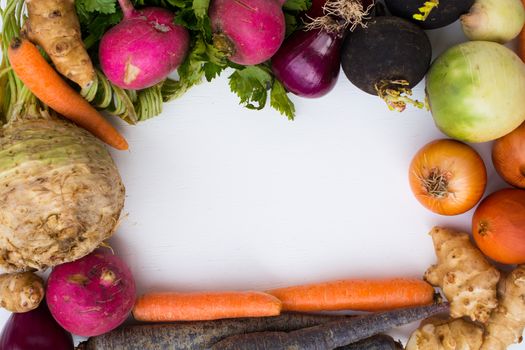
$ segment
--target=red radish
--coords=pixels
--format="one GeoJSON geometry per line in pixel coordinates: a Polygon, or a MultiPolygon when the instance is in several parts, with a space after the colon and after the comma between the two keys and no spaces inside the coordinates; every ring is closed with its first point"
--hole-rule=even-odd
{"type": "Polygon", "coordinates": [[[82,336],[96,336],[110,331],[123,323],[128,316],[134,304],[136,288],[132,275],[129,269],[120,258],[105,251],[98,250],[81,259],[55,267],[49,276],[47,290],[47,303],[53,316],[62,327],[74,334],[82,336]]]}
{"type": "Polygon", "coordinates": [[[214,34],[214,45],[228,55],[230,61],[242,65],[256,65],[268,60],[277,52],[285,37],[285,20],[282,8],[285,0],[212,0],[209,10],[209,14],[214,34]]]}
{"type": "Polygon", "coordinates": [[[182,63],[188,52],[190,39],[188,31],[181,26],[173,24],[174,14],[168,10],[156,7],[149,7],[139,10],[135,10],[129,0],[118,0],[124,14],[124,19],[105,34],[101,40],[99,50],[99,58],[101,67],[104,73],[112,83],[122,88],[135,90],[142,89],[155,85],[163,80],[182,63]]]}

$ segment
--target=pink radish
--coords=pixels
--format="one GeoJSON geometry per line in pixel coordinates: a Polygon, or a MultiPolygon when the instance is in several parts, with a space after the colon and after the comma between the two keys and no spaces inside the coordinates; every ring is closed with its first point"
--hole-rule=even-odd
{"type": "Polygon", "coordinates": [[[63,328],[74,334],[87,337],[99,335],[110,331],[123,323],[128,316],[134,304],[136,290],[134,281],[131,272],[121,259],[106,251],[98,250],[79,260],[57,266],[52,271],[49,277],[47,289],[47,303],[54,318],[63,328]]]}
{"type": "Polygon", "coordinates": [[[214,45],[229,56],[230,61],[242,65],[255,65],[268,60],[275,54],[283,42],[285,34],[285,20],[282,8],[285,0],[212,0],[209,10],[209,14],[214,34],[214,45]]]}
{"type": "Polygon", "coordinates": [[[99,58],[101,67],[104,73],[112,83],[122,88],[135,90],[142,89],[155,85],[163,80],[182,63],[188,52],[190,39],[188,31],[181,26],[173,24],[174,14],[168,10],[156,7],[149,7],[136,11],[129,0],[118,0],[124,15],[124,19],[105,34],[101,40],[99,50],[99,58]]]}

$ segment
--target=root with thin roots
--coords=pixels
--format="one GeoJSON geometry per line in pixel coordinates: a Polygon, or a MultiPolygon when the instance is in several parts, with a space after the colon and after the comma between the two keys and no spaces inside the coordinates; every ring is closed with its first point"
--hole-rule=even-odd
{"type": "Polygon", "coordinates": [[[305,24],[305,30],[322,29],[331,33],[341,32],[349,27],[352,32],[359,26],[366,27],[365,20],[369,19],[369,14],[374,5],[372,4],[365,9],[359,0],[328,0],[323,7],[324,16],[313,18],[307,17],[311,21],[305,24]]]}
{"type": "Polygon", "coordinates": [[[424,21],[428,18],[430,14],[433,9],[438,7],[439,5],[439,0],[430,0],[424,2],[423,6],[418,9],[420,13],[414,14],[413,17],[416,20],[420,21],[424,21]]]}
{"type": "Polygon", "coordinates": [[[430,170],[429,176],[420,178],[420,180],[427,193],[432,197],[440,199],[445,198],[451,194],[448,188],[450,173],[444,172],[439,169],[435,168],[430,170]]]}
{"type": "Polygon", "coordinates": [[[409,82],[405,80],[383,80],[375,84],[375,88],[379,97],[385,101],[388,106],[390,110],[395,110],[402,113],[406,108],[407,104],[411,104],[420,109],[425,107],[425,103],[415,100],[408,96],[412,96],[412,91],[409,87],[409,82]]]}

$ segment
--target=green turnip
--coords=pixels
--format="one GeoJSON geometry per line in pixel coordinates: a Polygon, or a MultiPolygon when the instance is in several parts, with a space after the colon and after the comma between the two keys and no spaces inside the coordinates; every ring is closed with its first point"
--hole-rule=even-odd
{"type": "Polygon", "coordinates": [[[466,142],[484,142],[496,139],[509,133],[519,126],[525,119],[525,66],[516,54],[509,49],[497,43],[480,41],[474,41],[457,45],[449,49],[434,62],[427,76],[426,88],[428,99],[434,120],[438,128],[448,136],[466,142]]]}

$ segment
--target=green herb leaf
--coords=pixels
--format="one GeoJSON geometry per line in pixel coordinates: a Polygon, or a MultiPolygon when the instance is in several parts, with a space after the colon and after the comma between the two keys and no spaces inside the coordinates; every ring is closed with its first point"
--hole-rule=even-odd
{"type": "Polygon", "coordinates": [[[212,63],[208,62],[206,62],[203,67],[204,72],[206,80],[209,82],[213,80],[214,78],[218,77],[225,68],[226,67],[222,66],[212,63]]]}
{"type": "Polygon", "coordinates": [[[239,96],[241,104],[250,109],[259,110],[263,109],[266,104],[268,95],[267,92],[271,86],[272,80],[271,74],[265,69],[259,66],[249,66],[241,70],[236,70],[229,78],[230,90],[239,96]]]}
{"type": "Polygon", "coordinates": [[[197,18],[202,20],[205,17],[207,17],[210,0],[193,0],[193,5],[192,7],[194,11],[197,18]]]}
{"type": "Polygon", "coordinates": [[[283,6],[284,11],[289,11],[300,12],[305,11],[309,9],[313,1],[309,0],[287,0],[283,6]]]}
{"type": "Polygon", "coordinates": [[[287,93],[284,87],[281,82],[275,79],[272,86],[270,102],[271,106],[282,114],[288,117],[289,120],[294,120],[295,114],[295,107],[293,103],[289,98],[287,93]]]}
{"type": "Polygon", "coordinates": [[[299,25],[296,16],[293,15],[289,13],[285,13],[286,33],[286,37],[287,37],[298,29],[299,25]]]}
{"type": "Polygon", "coordinates": [[[116,12],[116,0],[76,0],[75,4],[77,8],[80,7],[84,10],[91,13],[94,12],[98,12],[104,14],[111,14],[116,12]]]}

